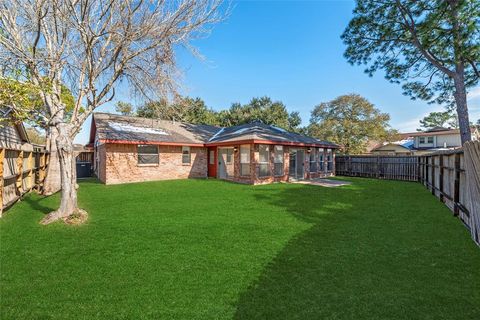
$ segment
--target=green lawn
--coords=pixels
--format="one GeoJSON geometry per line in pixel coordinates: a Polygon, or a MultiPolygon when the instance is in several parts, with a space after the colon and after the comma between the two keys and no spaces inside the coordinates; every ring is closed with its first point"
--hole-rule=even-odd
{"type": "Polygon", "coordinates": [[[91,214],[86,225],[70,226],[59,223],[43,227],[37,222],[58,203],[58,196],[43,198],[32,194],[8,211],[0,222],[1,286],[0,319],[9,319],[375,319],[480,319],[480,250],[470,239],[467,231],[458,219],[453,218],[449,210],[419,184],[351,178],[353,185],[337,188],[284,184],[249,186],[211,180],[184,180],[108,186],[89,181],[80,184],[80,205],[91,214]]]}

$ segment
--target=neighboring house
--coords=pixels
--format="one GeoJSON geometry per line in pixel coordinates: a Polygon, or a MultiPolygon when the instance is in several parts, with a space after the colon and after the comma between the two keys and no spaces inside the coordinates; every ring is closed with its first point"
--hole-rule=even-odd
{"type": "MultiPolygon", "coordinates": [[[[437,127],[426,131],[421,132],[401,133],[402,140],[390,143],[385,143],[379,144],[370,151],[369,153],[381,155],[417,155],[440,151],[456,149],[461,147],[461,139],[459,129],[454,129],[437,127]]],[[[480,138],[479,130],[472,126],[471,131],[473,141],[479,140],[480,138]]]]}
{"type": "MultiPolygon", "coordinates": [[[[423,150],[427,150],[427,151],[439,149],[439,150],[460,148],[462,144],[461,143],[461,139],[459,129],[452,129],[439,127],[423,132],[416,132],[409,135],[414,139],[414,149],[419,151],[423,150]]],[[[474,141],[478,140],[480,136],[477,128],[472,127],[471,130],[472,140],[474,141]]]]}
{"type": "MultiPolygon", "coordinates": [[[[24,125],[20,122],[14,124],[4,121],[0,123],[0,161],[2,161],[1,171],[0,192],[0,217],[3,209],[16,201],[25,190],[29,190],[35,183],[33,176],[23,169],[29,166],[28,160],[32,162],[33,152],[44,147],[31,144],[24,125]],[[19,181],[19,172],[23,173],[19,181]]],[[[0,117],[4,119],[8,118],[10,109],[2,107],[0,117]]]]}
{"type": "Polygon", "coordinates": [[[256,184],[323,177],[334,175],[334,152],[339,146],[330,142],[322,141],[259,122],[225,128],[211,126],[125,116],[97,112],[93,116],[89,142],[94,145],[94,171],[101,181],[108,184],[154,180],[213,177],[243,183],[256,184]]]}
{"type": "Polygon", "coordinates": [[[414,143],[413,139],[407,139],[402,140],[383,144],[378,145],[371,150],[371,153],[375,155],[413,155],[414,153],[413,147],[414,143]]]}
{"type": "MultiPolygon", "coordinates": [[[[30,142],[24,125],[20,122],[14,124],[4,121],[0,123],[0,148],[5,149],[18,150],[29,151],[33,151],[33,146],[30,142]]],[[[7,118],[10,112],[10,108],[4,108],[0,110],[1,118],[7,118]]]]}

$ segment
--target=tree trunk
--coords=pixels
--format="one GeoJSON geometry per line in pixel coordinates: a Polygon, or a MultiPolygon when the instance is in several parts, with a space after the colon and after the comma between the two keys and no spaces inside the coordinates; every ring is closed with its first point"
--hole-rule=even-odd
{"type": "Polygon", "coordinates": [[[469,117],[467,103],[467,95],[465,85],[465,61],[463,51],[465,47],[464,39],[461,35],[460,22],[458,9],[459,1],[457,0],[450,0],[448,3],[451,9],[452,24],[453,26],[452,31],[455,62],[455,72],[453,78],[455,88],[454,97],[456,105],[462,147],[466,142],[471,141],[471,134],[469,117]]]}
{"type": "Polygon", "coordinates": [[[48,215],[41,221],[44,225],[60,219],[64,219],[80,211],[77,204],[77,191],[76,174],[75,159],[73,147],[73,138],[71,138],[68,125],[64,123],[60,123],[56,127],[58,131],[58,135],[56,139],[56,143],[60,170],[61,184],[61,202],[59,208],[48,215]]]}
{"type": "Polygon", "coordinates": [[[52,126],[48,128],[47,135],[47,150],[49,153],[49,163],[48,165],[42,193],[45,195],[50,195],[57,192],[61,189],[60,165],[58,157],[57,149],[56,140],[58,136],[58,131],[56,127],[52,126]]]}
{"type": "Polygon", "coordinates": [[[456,108],[458,117],[458,121],[460,132],[461,141],[462,145],[466,142],[471,140],[471,133],[467,102],[467,95],[465,87],[464,75],[463,70],[457,70],[457,75],[454,79],[455,89],[454,96],[456,104],[456,108]]]}

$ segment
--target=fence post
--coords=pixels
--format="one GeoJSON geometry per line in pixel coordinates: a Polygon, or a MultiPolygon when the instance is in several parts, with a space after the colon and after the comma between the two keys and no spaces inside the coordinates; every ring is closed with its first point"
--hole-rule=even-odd
{"type": "Polygon", "coordinates": [[[455,165],[455,169],[454,174],[455,172],[454,189],[454,200],[453,198],[454,204],[454,216],[458,216],[459,214],[459,208],[458,204],[460,201],[459,196],[460,198],[460,155],[459,153],[455,153],[454,163],[455,165]]]}
{"type": "Polygon", "coordinates": [[[46,173],[47,157],[45,152],[43,152],[40,154],[39,173],[38,172],[39,179],[38,186],[37,188],[39,192],[42,192],[45,178],[46,173]]]}
{"type": "Polygon", "coordinates": [[[416,177],[418,182],[422,181],[421,180],[420,176],[421,168],[420,157],[417,157],[416,160],[417,161],[416,168],[416,177]]]}
{"type": "Polygon", "coordinates": [[[428,177],[428,171],[427,164],[428,158],[426,156],[422,156],[423,160],[422,165],[422,175],[423,175],[422,179],[422,183],[425,187],[428,177]]]}
{"type": "Polygon", "coordinates": [[[23,192],[23,158],[24,154],[23,151],[19,151],[19,155],[16,162],[17,168],[16,187],[16,191],[19,196],[21,196],[23,192]]]}
{"type": "Polygon", "coordinates": [[[381,157],[377,156],[376,161],[376,178],[378,179],[380,176],[380,158],[381,157]]]}
{"type": "Polygon", "coordinates": [[[2,217],[3,211],[3,201],[4,177],[4,163],[5,153],[5,149],[1,148],[3,149],[0,149],[0,217],[2,217]]]}
{"type": "Polygon", "coordinates": [[[441,155],[439,157],[439,190],[440,192],[439,197],[441,202],[444,202],[443,188],[444,180],[443,176],[444,166],[444,157],[445,156],[441,155]]]}
{"type": "Polygon", "coordinates": [[[34,187],[35,184],[34,181],[32,183],[33,175],[33,171],[34,165],[32,161],[33,161],[33,151],[31,152],[29,152],[28,159],[28,171],[29,169],[28,176],[28,182],[27,189],[29,190],[34,187]]]}
{"type": "Polygon", "coordinates": [[[432,156],[425,156],[425,184],[424,184],[428,191],[429,187],[430,188],[429,184],[430,184],[429,172],[429,168],[430,168],[429,164],[431,157],[432,156]]]}
{"type": "Polygon", "coordinates": [[[432,195],[436,196],[435,187],[435,156],[432,156],[431,159],[431,166],[432,170],[431,181],[431,188],[432,195]]]}
{"type": "Polygon", "coordinates": [[[422,183],[425,187],[426,179],[426,164],[427,158],[424,156],[420,157],[422,158],[422,183]]]}
{"type": "Polygon", "coordinates": [[[349,174],[347,175],[351,176],[353,175],[352,172],[352,158],[350,155],[348,158],[348,172],[349,174]]]}

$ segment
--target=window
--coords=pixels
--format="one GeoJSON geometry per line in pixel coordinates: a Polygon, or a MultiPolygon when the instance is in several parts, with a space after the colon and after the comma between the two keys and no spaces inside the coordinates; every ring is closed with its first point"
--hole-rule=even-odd
{"type": "Polygon", "coordinates": [[[327,171],[332,171],[333,169],[333,162],[332,149],[327,149],[327,171]]]}
{"type": "Polygon", "coordinates": [[[250,174],[250,145],[241,145],[240,148],[240,175],[245,176],[251,175],[250,174]]]}
{"type": "Polygon", "coordinates": [[[190,164],[191,162],[191,158],[190,147],[188,146],[182,146],[182,164],[190,164]]]}
{"type": "Polygon", "coordinates": [[[225,150],[227,151],[226,155],[226,162],[227,164],[231,164],[233,160],[233,148],[229,148],[225,150]]]}
{"type": "Polygon", "coordinates": [[[318,150],[319,154],[318,159],[319,157],[319,171],[324,171],[324,150],[323,148],[319,148],[318,150]]]}
{"type": "Polygon", "coordinates": [[[420,144],[424,144],[425,142],[425,137],[419,137],[419,142],[420,144]]]}
{"type": "Polygon", "coordinates": [[[215,152],[214,150],[210,150],[209,153],[209,163],[210,165],[214,165],[215,163],[215,152]]]}
{"type": "Polygon", "coordinates": [[[277,176],[283,176],[284,174],[284,161],[283,146],[274,146],[274,175],[277,176]]]}
{"type": "Polygon", "coordinates": [[[259,145],[259,176],[261,177],[265,177],[270,175],[269,172],[269,146],[267,145],[259,145]]]}
{"type": "Polygon", "coordinates": [[[434,137],[432,136],[428,137],[427,138],[427,143],[429,144],[433,144],[434,142],[434,137]]]}
{"type": "Polygon", "coordinates": [[[138,164],[141,165],[158,165],[159,163],[159,157],[158,146],[154,145],[137,145],[138,160],[138,164]]]}
{"type": "Polygon", "coordinates": [[[316,148],[312,148],[310,154],[310,172],[315,172],[317,171],[317,167],[316,162],[317,161],[316,148]]]}

